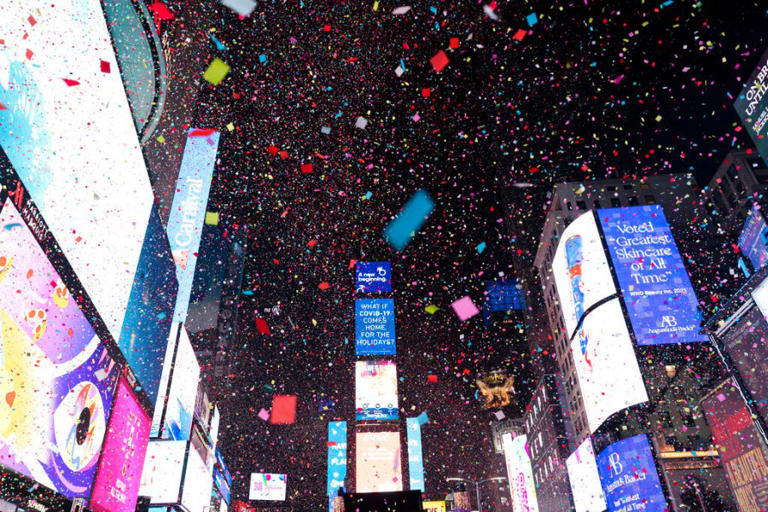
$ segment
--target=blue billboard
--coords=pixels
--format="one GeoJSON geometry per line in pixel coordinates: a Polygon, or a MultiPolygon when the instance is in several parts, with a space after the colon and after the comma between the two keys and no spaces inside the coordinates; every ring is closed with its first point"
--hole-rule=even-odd
{"type": "Polygon", "coordinates": [[[597,211],[610,255],[638,345],[654,345],[705,341],[706,337],[700,333],[701,317],[696,296],[662,209],[659,205],[603,209],[597,211]]]}
{"type": "Polygon", "coordinates": [[[608,510],[612,512],[639,510],[646,512],[665,512],[669,510],[661,485],[648,440],[646,434],[641,434],[611,444],[600,453],[597,458],[598,471],[608,506],[608,510]]]}
{"type": "Polygon", "coordinates": [[[231,505],[231,495],[232,477],[227,467],[219,450],[216,448],[215,455],[215,464],[213,470],[213,478],[214,484],[221,496],[223,500],[227,505],[231,505]]]}
{"type": "Polygon", "coordinates": [[[768,248],[766,245],[766,238],[768,235],[768,226],[757,204],[754,204],[747,217],[744,226],[738,239],[738,246],[742,253],[747,256],[752,264],[754,271],[758,270],[768,263],[768,248]]]}
{"type": "Polygon", "coordinates": [[[371,293],[392,292],[391,277],[391,263],[387,261],[380,262],[356,262],[356,292],[371,293]]]}
{"type": "Polygon", "coordinates": [[[154,406],[158,394],[166,348],[171,328],[178,287],[174,265],[168,240],[156,207],[153,207],[151,213],[119,338],[118,345],[146,394],[154,406]]]}
{"type": "Polygon", "coordinates": [[[419,417],[415,417],[406,419],[408,449],[408,462],[410,486],[409,490],[419,490],[425,493],[422,447],[421,425],[419,417]]]}
{"type": "Polygon", "coordinates": [[[395,317],[394,299],[360,299],[355,301],[356,355],[396,355],[395,317]]]}
{"type": "Polygon", "coordinates": [[[201,238],[208,199],[218,148],[220,132],[210,129],[191,129],[188,133],[167,228],[173,257],[176,263],[176,270],[179,286],[179,291],[174,316],[177,321],[184,322],[186,318],[201,238]]]}
{"type": "Polygon", "coordinates": [[[330,502],[336,496],[339,488],[343,488],[345,484],[347,460],[347,423],[344,421],[334,421],[328,423],[328,433],[327,474],[327,493],[330,502]]]}

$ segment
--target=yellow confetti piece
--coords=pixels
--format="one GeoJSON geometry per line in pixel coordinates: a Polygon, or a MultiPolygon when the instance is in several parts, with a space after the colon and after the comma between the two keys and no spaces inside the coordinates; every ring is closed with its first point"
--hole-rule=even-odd
{"type": "Polygon", "coordinates": [[[205,224],[215,226],[219,224],[219,213],[217,212],[206,212],[205,219],[205,224]]]}
{"type": "Polygon", "coordinates": [[[230,123],[226,125],[227,128],[230,132],[234,130],[234,124],[230,122],[230,123]]]}
{"type": "Polygon", "coordinates": [[[215,57],[203,75],[204,79],[213,85],[218,85],[226,76],[230,70],[230,66],[220,59],[215,57]]]}
{"type": "Polygon", "coordinates": [[[430,314],[434,314],[436,312],[440,309],[436,306],[432,305],[428,305],[427,307],[426,305],[425,311],[430,314]]]}

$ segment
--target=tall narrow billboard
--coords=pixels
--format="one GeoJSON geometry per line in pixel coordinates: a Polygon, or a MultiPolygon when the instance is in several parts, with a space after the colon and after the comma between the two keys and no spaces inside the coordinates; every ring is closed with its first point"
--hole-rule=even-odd
{"type": "Polygon", "coordinates": [[[113,337],[119,337],[153,201],[152,190],[101,5],[99,0],[52,2],[41,0],[12,0],[2,2],[0,63],[0,143],[113,337]]]}
{"type": "Polygon", "coordinates": [[[403,491],[400,432],[356,432],[356,492],[361,493],[403,491]]]}
{"type": "Polygon", "coordinates": [[[164,439],[185,440],[190,438],[191,427],[201,370],[186,330],[182,324],[174,363],[171,373],[171,380],[162,429],[164,439]]]}
{"type": "Polygon", "coordinates": [[[180,496],[181,486],[188,441],[151,440],[148,445],[141,475],[140,490],[140,495],[150,497],[152,503],[158,503],[162,504],[177,503],[180,496]]]}
{"type": "Polygon", "coordinates": [[[698,306],[698,301],[661,206],[657,205],[640,206],[597,210],[617,279],[621,288],[631,324],[639,345],[655,345],[706,341],[707,337],[700,332],[702,318],[698,306]]]}
{"type": "Polygon", "coordinates": [[[396,355],[395,317],[394,299],[357,299],[355,305],[356,355],[396,355]]]}
{"type": "Polygon", "coordinates": [[[8,199],[0,213],[0,360],[0,449],[0,463],[70,498],[87,498],[90,493],[105,435],[118,373],[118,369],[60,276],[49,261],[46,254],[14,205],[8,199]]]}
{"type": "Polygon", "coordinates": [[[734,103],[734,108],[764,161],[768,162],[768,139],[766,129],[768,121],[768,70],[768,50],[759,59],[757,67],[746,81],[744,87],[734,103]]]}
{"type": "Polygon", "coordinates": [[[328,443],[327,466],[327,493],[330,499],[336,496],[339,489],[344,487],[345,483],[347,467],[347,423],[344,421],[333,421],[328,423],[328,443]]]}
{"type": "Polygon", "coordinates": [[[504,453],[512,502],[515,511],[539,512],[538,503],[530,456],[527,444],[527,436],[521,435],[513,438],[511,433],[506,433],[502,436],[504,453]]]}
{"type": "Polygon", "coordinates": [[[634,510],[642,510],[648,512],[666,512],[670,510],[663,492],[648,439],[645,433],[613,443],[601,451],[597,458],[597,464],[609,511],[616,512],[634,510]]]}
{"type": "Polygon", "coordinates": [[[566,465],[576,512],[601,512],[606,510],[606,503],[591,439],[588,437],[567,459],[566,465]]]}
{"type": "Polygon", "coordinates": [[[408,451],[409,487],[410,490],[419,490],[425,493],[423,455],[422,448],[421,424],[418,417],[406,418],[407,442],[408,451]]]}
{"type": "Polygon", "coordinates": [[[738,239],[738,247],[743,254],[748,257],[755,271],[763,267],[768,261],[768,245],[765,238],[768,233],[768,226],[760,209],[758,204],[755,203],[747,216],[742,230],[738,239]]]}
{"type": "Polygon", "coordinates": [[[184,321],[187,314],[197,258],[211,183],[215,165],[220,133],[216,130],[196,128],[189,130],[167,228],[171,248],[176,267],[179,288],[174,317],[177,321],[184,321]]]}
{"type": "Polygon", "coordinates": [[[397,372],[395,363],[391,361],[356,361],[355,370],[355,389],[356,417],[357,421],[370,420],[398,420],[397,372]]]}

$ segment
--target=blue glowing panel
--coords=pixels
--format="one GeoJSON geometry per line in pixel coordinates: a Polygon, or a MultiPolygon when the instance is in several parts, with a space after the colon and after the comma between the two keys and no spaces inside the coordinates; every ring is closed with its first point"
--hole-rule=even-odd
{"type": "Polygon", "coordinates": [[[327,478],[327,494],[331,500],[337,495],[338,489],[344,487],[345,483],[347,464],[347,423],[344,421],[335,421],[329,422],[328,429],[327,478]]]}
{"type": "Polygon", "coordinates": [[[409,490],[419,490],[425,493],[424,482],[424,473],[422,449],[422,440],[420,418],[406,418],[408,450],[408,461],[410,485],[409,490]]]}
{"type": "Polygon", "coordinates": [[[358,299],[355,304],[356,355],[396,355],[395,317],[394,299],[358,299]]]}
{"type": "Polygon", "coordinates": [[[371,293],[392,292],[391,277],[391,263],[387,261],[380,262],[356,262],[356,291],[363,293],[371,293]]]}
{"type": "Polygon", "coordinates": [[[705,341],[706,337],[700,333],[701,317],[696,296],[662,209],[659,205],[643,206],[597,210],[614,269],[622,291],[629,317],[639,345],[653,345],[705,341]]]}
{"type": "Polygon", "coordinates": [[[768,232],[768,226],[757,204],[755,204],[748,215],[741,233],[738,240],[738,246],[742,253],[749,258],[755,271],[760,270],[768,261],[768,247],[766,246],[765,237],[768,232]]]}

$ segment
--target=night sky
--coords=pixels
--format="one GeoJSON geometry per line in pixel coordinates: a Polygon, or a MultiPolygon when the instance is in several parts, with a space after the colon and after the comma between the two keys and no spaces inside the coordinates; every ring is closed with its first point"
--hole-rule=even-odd
{"type": "MultiPolygon", "coordinates": [[[[660,173],[692,171],[702,187],[730,149],[749,147],[731,104],[766,46],[766,7],[759,2],[636,1],[623,3],[580,0],[576,2],[418,2],[406,14],[394,15],[392,2],[320,1],[261,2],[247,19],[212,1],[205,13],[208,53],[227,62],[233,69],[218,86],[205,84],[193,107],[196,125],[222,129],[223,136],[209,210],[218,210],[230,224],[248,226],[249,239],[238,330],[229,354],[233,364],[223,384],[221,445],[235,480],[233,497],[246,498],[250,472],[288,473],[288,501],[299,510],[320,510],[325,502],[327,421],[354,418],[354,275],[350,260],[391,260],[396,314],[401,418],[427,412],[431,422],[423,427],[427,496],[442,497],[449,487],[444,478],[459,474],[477,479],[504,473],[498,457],[491,459],[490,426],[496,419],[475,397],[474,377],[480,372],[503,368],[517,375],[518,404],[508,410],[522,409],[531,391],[530,352],[518,327],[485,330],[481,315],[461,323],[449,305],[466,294],[481,304],[485,280],[516,277],[515,261],[529,261],[545,215],[547,193],[556,182],[610,178],[633,180],[660,173]],[[403,252],[394,251],[381,236],[386,224],[419,189],[426,189],[437,205],[428,221],[403,252]],[[256,416],[261,408],[269,409],[274,394],[297,394],[298,408],[295,425],[270,425],[256,416]],[[450,62],[438,73],[429,62],[442,49],[450,62]],[[272,336],[259,335],[254,322],[258,316],[268,320],[272,336]],[[317,408],[324,397],[335,401],[335,411],[322,413],[317,408]],[[359,116],[369,121],[363,130],[355,127],[359,116]],[[263,313],[278,304],[280,316],[263,313]],[[424,310],[429,304],[441,308],[433,315],[424,310]]],[[[178,52],[204,42],[170,41],[178,52]]],[[[209,62],[188,59],[196,72],[204,71],[209,62]]],[[[184,10],[184,2],[166,2],[171,11],[184,10]]]]}

